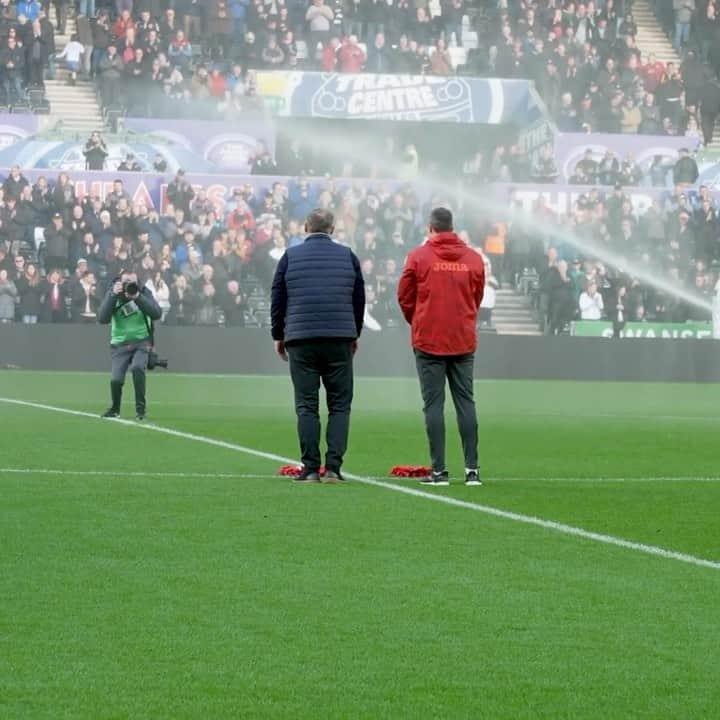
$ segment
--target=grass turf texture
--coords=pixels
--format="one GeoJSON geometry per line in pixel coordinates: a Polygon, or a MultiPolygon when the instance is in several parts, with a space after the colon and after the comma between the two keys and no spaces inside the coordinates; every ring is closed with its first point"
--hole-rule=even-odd
{"type": "MultiPolygon", "coordinates": [[[[135,476],[130,472],[272,474],[279,463],[123,425],[0,403],[3,467],[117,473],[113,475],[0,474],[0,718],[466,717],[490,718],[711,718],[720,706],[719,572],[589,541],[355,483],[343,487],[293,486],[287,479],[135,476]]],[[[479,490],[451,485],[446,494],[714,560],[720,560],[720,483],[701,479],[717,475],[720,386],[479,382],[478,386],[484,475],[494,478],[479,490]],[[604,482],[598,478],[646,478],[636,482],[604,482]]],[[[291,396],[287,379],[153,375],[150,381],[150,413],[154,423],[287,456],[297,456],[291,396]]],[[[427,462],[416,382],[400,380],[359,380],[347,469],[362,475],[385,475],[392,464],[427,462]]],[[[102,375],[0,373],[0,395],[85,410],[105,409],[108,379],[102,375]]],[[[451,470],[460,477],[463,463],[449,422],[451,470]]]]}

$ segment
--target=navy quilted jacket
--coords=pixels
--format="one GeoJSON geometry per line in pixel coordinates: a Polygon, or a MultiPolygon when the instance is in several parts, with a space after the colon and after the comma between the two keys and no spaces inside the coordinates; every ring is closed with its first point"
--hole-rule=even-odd
{"type": "Polygon", "coordinates": [[[352,339],[359,337],[363,324],[365,301],[365,290],[360,264],[355,254],[348,247],[334,243],[328,234],[316,233],[308,236],[304,243],[288,249],[278,264],[272,286],[271,318],[273,339],[288,342],[323,338],[352,339]]]}

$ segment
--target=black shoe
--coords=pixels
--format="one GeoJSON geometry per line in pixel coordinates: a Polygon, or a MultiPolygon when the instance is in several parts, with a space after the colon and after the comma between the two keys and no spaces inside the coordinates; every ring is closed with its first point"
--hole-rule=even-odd
{"type": "Polygon", "coordinates": [[[449,486],[449,475],[447,471],[435,472],[434,470],[429,476],[422,478],[420,482],[422,485],[435,486],[449,486]]]}
{"type": "Polygon", "coordinates": [[[342,476],[339,470],[335,471],[327,470],[324,476],[320,478],[320,482],[327,484],[339,484],[345,482],[345,480],[342,476]]]}
{"type": "Polygon", "coordinates": [[[118,418],[120,413],[119,412],[119,411],[113,408],[110,408],[101,415],[102,418],[118,418]]]}
{"type": "Polygon", "coordinates": [[[300,484],[305,484],[320,483],[320,478],[319,473],[315,471],[309,472],[304,470],[299,476],[293,478],[293,482],[300,484]]]}
{"type": "Polygon", "coordinates": [[[143,413],[137,413],[136,416],[136,421],[141,422],[146,420],[146,415],[143,413]]]}
{"type": "Polygon", "coordinates": [[[477,470],[467,470],[465,477],[465,486],[482,486],[482,481],[477,470]]]}

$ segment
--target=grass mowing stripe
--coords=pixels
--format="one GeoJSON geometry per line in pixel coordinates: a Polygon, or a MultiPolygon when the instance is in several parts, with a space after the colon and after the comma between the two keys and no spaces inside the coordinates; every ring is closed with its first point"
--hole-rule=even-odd
{"type": "MultiPolygon", "coordinates": [[[[492,516],[557,532],[579,538],[593,541],[709,569],[720,570],[720,562],[595,532],[562,523],[500,509],[494,507],[462,500],[447,495],[433,493],[408,487],[394,483],[345,472],[346,477],[361,483],[456,507],[470,510],[492,516]]],[[[106,421],[203,443],[256,457],[283,463],[295,463],[294,459],[221,440],[148,423],[140,423],[117,418],[106,421]]],[[[99,416],[92,413],[39,403],[9,398],[0,397],[0,402],[97,420],[100,420],[99,416]]]]}
{"type": "MultiPolygon", "coordinates": [[[[78,476],[145,477],[191,479],[276,479],[284,477],[278,474],[253,474],[223,473],[148,471],[69,470],[71,469],[0,467],[0,473],[13,474],[37,474],[78,476]]],[[[495,483],[513,482],[587,484],[622,483],[661,483],[670,482],[693,483],[720,483],[720,477],[685,476],[687,477],[658,476],[656,477],[630,477],[626,478],[614,477],[579,477],[575,478],[556,477],[484,477],[485,481],[495,483]]],[[[418,478],[366,476],[362,479],[379,481],[384,480],[396,482],[404,481],[417,482],[418,478]]]]}

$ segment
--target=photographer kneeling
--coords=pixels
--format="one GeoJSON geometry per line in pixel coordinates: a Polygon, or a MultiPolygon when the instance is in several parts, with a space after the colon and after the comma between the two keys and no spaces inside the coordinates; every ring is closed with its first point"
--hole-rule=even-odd
{"type": "Polygon", "coordinates": [[[145,392],[146,386],[146,372],[153,342],[152,322],[161,319],[162,312],[149,289],[139,287],[136,272],[123,271],[120,277],[115,279],[97,313],[98,321],[102,324],[111,324],[111,352],[112,362],[111,391],[112,405],[102,416],[108,418],[119,417],[120,411],[123,385],[128,368],[132,370],[135,398],[137,420],[145,420],[146,404],[145,392]]]}

